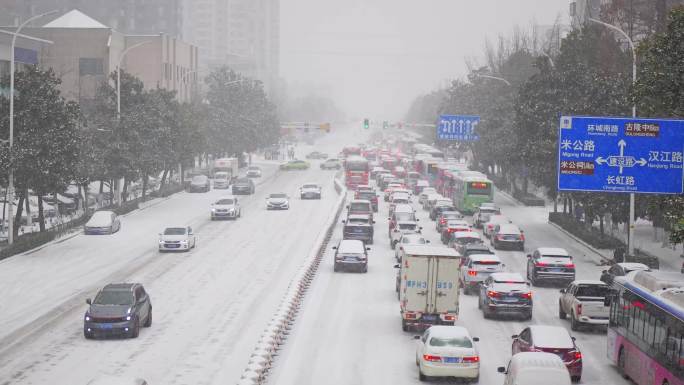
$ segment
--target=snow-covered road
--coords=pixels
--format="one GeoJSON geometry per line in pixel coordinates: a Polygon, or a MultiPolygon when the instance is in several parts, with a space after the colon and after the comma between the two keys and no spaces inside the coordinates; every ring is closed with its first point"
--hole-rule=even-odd
{"type": "MultiPolygon", "coordinates": [[[[309,291],[296,325],[268,380],[270,384],[287,385],[330,384],[412,384],[419,383],[415,360],[415,342],[412,337],[415,333],[402,333],[398,302],[394,288],[396,272],[394,268],[394,251],[390,249],[387,237],[387,204],[380,201],[380,213],[377,217],[375,241],[369,259],[369,270],[367,274],[333,273],[331,250],[320,266],[318,275],[309,291]]],[[[559,288],[535,287],[533,291],[534,305],[533,321],[529,322],[512,320],[484,319],[477,307],[477,297],[461,294],[460,319],[457,324],[466,326],[473,336],[480,337],[479,348],[481,359],[480,384],[493,385],[503,383],[503,376],[497,372],[496,367],[506,365],[511,354],[511,335],[518,334],[528,323],[560,325],[570,330],[569,322],[559,320],[557,306],[559,288]]],[[[566,248],[575,258],[578,279],[599,279],[601,269],[596,263],[598,258],[587,249],[568,238],[546,223],[546,209],[520,207],[504,195],[498,194],[496,200],[503,212],[525,231],[527,253],[539,246],[554,246],[566,248]]],[[[598,385],[628,384],[606,360],[606,333],[586,331],[572,332],[583,354],[584,371],[581,383],[598,385]]],[[[526,252],[497,251],[509,270],[525,274],[526,252]]],[[[416,203],[423,232],[433,244],[441,245],[433,223],[416,203]]],[[[341,224],[333,236],[332,243],[336,243],[341,237],[341,224]]]]}
{"type": "MultiPolygon", "coordinates": [[[[0,326],[0,384],[84,384],[101,374],[145,378],[152,384],[224,384],[237,382],[255,343],[281,299],[285,289],[307,255],[334,207],[337,197],[333,184],[334,171],[321,171],[317,161],[313,161],[311,170],[300,172],[278,172],[275,163],[263,163],[264,175],[255,195],[242,197],[242,217],[236,221],[212,222],[209,218],[209,204],[229,192],[216,189],[206,194],[178,194],[163,202],[123,218],[122,231],[111,236],[80,236],[51,245],[31,254],[16,257],[0,262],[0,326]],[[143,282],[150,295],[154,309],[154,323],[151,328],[142,330],[139,339],[121,340],[85,340],[82,333],[85,300],[108,282],[143,282]],[[157,232],[171,225],[191,225],[198,235],[198,248],[188,253],[157,253],[157,232]],[[271,192],[286,192],[292,197],[290,211],[266,211],[264,197],[271,192]],[[301,201],[297,189],[305,182],[317,182],[324,186],[322,200],[301,201]]],[[[318,143],[315,149],[335,154],[340,150],[340,134],[331,134],[318,143]]],[[[303,146],[297,150],[301,156],[312,147],[303,146]]]]}

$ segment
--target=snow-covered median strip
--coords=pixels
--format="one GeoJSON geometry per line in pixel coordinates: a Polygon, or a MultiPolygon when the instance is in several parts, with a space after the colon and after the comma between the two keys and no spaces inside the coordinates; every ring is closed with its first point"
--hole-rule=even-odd
{"type": "Polygon", "coordinates": [[[327,221],[323,231],[319,235],[303,265],[298,271],[289,285],[281,303],[263,332],[237,385],[260,384],[265,383],[266,378],[279,349],[285,342],[307,290],[312,282],[322,259],[346,200],[346,186],[335,177],[335,189],[340,195],[336,204],[336,208],[327,221]]]}

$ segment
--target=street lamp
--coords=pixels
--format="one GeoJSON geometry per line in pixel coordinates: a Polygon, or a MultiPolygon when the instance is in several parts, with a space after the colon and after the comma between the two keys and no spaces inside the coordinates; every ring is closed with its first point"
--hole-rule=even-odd
{"type": "MultiPolygon", "coordinates": [[[[133,45],[127,48],[121,52],[116,69],[117,75],[116,93],[117,95],[117,120],[120,124],[121,116],[121,89],[120,80],[121,68],[122,62],[126,55],[132,50],[146,44],[153,42],[153,40],[148,40],[133,45]]],[[[115,192],[115,197],[116,205],[119,206],[121,202],[121,199],[119,189],[119,180],[115,180],[116,189],[115,192]]]]}
{"type": "MultiPolygon", "coordinates": [[[[628,34],[618,27],[592,18],[588,18],[589,21],[596,23],[619,33],[627,40],[632,54],[632,85],[636,84],[637,76],[637,60],[635,46],[633,41],[628,34]]],[[[634,239],[635,201],[635,193],[629,193],[629,212],[628,235],[628,255],[633,255],[634,247],[633,237],[634,239]]],[[[632,117],[636,119],[636,101],[632,107],[632,117]]]]}
{"type": "MultiPolygon", "coordinates": [[[[9,114],[9,145],[10,157],[13,144],[14,130],[14,93],[15,71],[15,50],[16,40],[22,29],[32,21],[58,12],[56,9],[52,11],[33,16],[25,21],[14,31],[10,48],[10,93],[9,97],[10,101],[9,114]]],[[[11,201],[8,207],[8,215],[9,219],[8,226],[8,244],[13,244],[14,238],[13,233],[14,229],[13,216],[14,184],[13,165],[10,163],[10,168],[8,182],[8,192],[9,200],[11,201]]]]}

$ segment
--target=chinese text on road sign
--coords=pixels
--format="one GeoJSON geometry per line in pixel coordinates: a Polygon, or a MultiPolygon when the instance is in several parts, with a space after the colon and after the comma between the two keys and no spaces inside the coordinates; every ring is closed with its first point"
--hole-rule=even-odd
{"type": "Polygon", "coordinates": [[[561,117],[559,137],[558,191],[580,191],[679,194],[683,193],[684,147],[684,120],[667,120],[627,118],[561,117]]]}
{"type": "Polygon", "coordinates": [[[480,121],[480,116],[454,115],[441,115],[437,129],[437,136],[438,140],[443,140],[467,142],[479,141],[479,136],[476,131],[477,126],[480,121]]]}

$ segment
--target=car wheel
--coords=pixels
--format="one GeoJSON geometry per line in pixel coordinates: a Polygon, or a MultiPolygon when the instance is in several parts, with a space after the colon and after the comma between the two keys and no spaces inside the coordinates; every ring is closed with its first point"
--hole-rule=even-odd
{"type": "Polygon", "coordinates": [[[372,245],[374,241],[373,238],[369,238],[371,239],[368,241],[369,242],[367,243],[372,245]]]}
{"type": "Polygon", "coordinates": [[[530,309],[530,311],[526,313],[525,320],[527,320],[527,321],[531,320],[533,316],[533,313],[530,309]]]}
{"type": "Polygon", "coordinates": [[[571,313],[571,330],[576,331],[578,330],[580,326],[578,321],[577,321],[575,316],[573,311],[573,313],[571,313]]]}
{"type": "Polygon", "coordinates": [[[575,383],[576,383],[580,382],[581,378],[581,376],[579,375],[577,376],[571,376],[571,381],[575,383]]]}
{"type": "Polygon", "coordinates": [[[428,380],[428,377],[422,373],[422,372],[419,368],[419,380],[422,382],[424,382],[428,380]]]}
{"type": "Polygon", "coordinates": [[[89,332],[84,328],[84,338],[87,339],[92,339],[94,338],[93,334],[89,332]]]}
{"type": "Polygon", "coordinates": [[[144,327],[151,327],[152,323],[152,308],[150,307],[149,311],[148,316],[144,325],[144,327]]]}
{"type": "Polygon", "coordinates": [[[339,271],[338,264],[336,263],[334,263],[334,272],[338,272],[339,271]]]}
{"type": "Polygon", "coordinates": [[[369,272],[368,271],[368,266],[366,265],[364,265],[362,272],[365,273],[369,272]]]}
{"type": "Polygon", "coordinates": [[[480,298],[478,298],[478,309],[483,309],[483,300],[480,298]]]}
{"type": "Polygon", "coordinates": [[[135,325],[132,331],[131,332],[131,338],[137,338],[139,335],[140,327],[140,323],[138,318],[136,317],[135,325]]]}
{"type": "Polygon", "coordinates": [[[409,326],[405,320],[402,320],[402,329],[404,332],[408,332],[410,328],[409,327],[409,326]]]}
{"type": "Polygon", "coordinates": [[[567,317],[567,315],[562,308],[560,301],[559,302],[559,308],[558,312],[560,320],[561,319],[566,319],[567,317]]]}
{"type": "Polygon", "coordinates": [[[398,241],[392,241],[391,244],[391,248],[393,251],[396,247],[396,243],[397,245],[398,241]]]}

